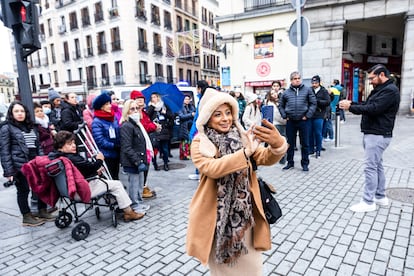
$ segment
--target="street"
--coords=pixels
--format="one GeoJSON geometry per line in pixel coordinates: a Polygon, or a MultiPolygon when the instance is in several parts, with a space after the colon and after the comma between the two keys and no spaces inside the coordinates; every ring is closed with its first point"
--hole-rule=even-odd
{"type": "MultiPolygon", "coordinates": [[[[364,184],[362,136],[359,126],[360,117],[348,114],[346,123],[340,125],[340,147],[335,148],[335,142],[324,142],[325,150],[320,159],[310,158],[309,172],[302,172],[300,165],[300,151],[295,152],[295,168],[288,171],[282,171],[280,164],[259,168],[258,174],[277,188],[276,197],[282,209],[283,217],[275,224],[271,225],[272,235],[272,249],[263,254],[264,266],[263,275],[414,275],[414,231],[413,220],[414,188],[414,119],[402,115],[397,118],[393,141],[383,156],[387,180],[387,192],[391,202],[390,207],[377,207],[376,211],[368,213],[353,213],[347,208],[361,199],[364,184]]],[[[52,221],[38,227],[21,227],[22,219],[17,206],[15,187],[5,188],[0,186],[0,275],[208,275],[208,269],[185,253],[185,240],[189,202],[197,186],[197,181],[188,179],[188,175],[195,171],[191,161],[178,161],[178,149],[174,149],[169,171],[154,171],[152,165],[149,175],[149,186],[157,191],[157,197],[146,201],[152,207],[140,221],[125,223],[120,219],[117,229],[111,225],[111,216],[108,210],[101,208],[101,220],[97,220],[92,210],[81,218],[90,224],[91,230],[86,240],[76,241],[71,237],[73,222],[68,228],[58,229],[52,221]]],[[[125,180],[127,176],[122,174],[121,179],[125,180]]],[[[0,184],[6,180],[1,176],[0,184]]]]}

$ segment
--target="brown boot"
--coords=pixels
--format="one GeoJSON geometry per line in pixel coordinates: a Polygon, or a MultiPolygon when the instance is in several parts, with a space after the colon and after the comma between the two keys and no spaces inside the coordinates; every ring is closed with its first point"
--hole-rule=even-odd
{"type": "Polygon", "coordinates": [[[56,219],[56,215],[54,215],[51,213],[50,213],[45,209],[40,209],[38,214],[36,216],[40,219],[44,221],[52,221],[56,219]]]}
{"type": "Polygon", "coordinates": [[[155,196],[155,193],[152,191],[151,191],[146,185],[143,189],[142,197],[145,198],[151,198],[155,196]]]}
{"type": "Polygon", "coordinates": [[[134,220],[138,220],[144,217],[144,214],[135,212],[135,211],[131,209],[127,211],[125,209],[124,212],[124,221],[126,222],[134,220]]]}
{"type": "Polygon", "coordinates": [[[32,213],[28,213],[23,215],[23,226],[38,226],[44,224],[44,221],[34,216],[33,215],[32,213]]]}

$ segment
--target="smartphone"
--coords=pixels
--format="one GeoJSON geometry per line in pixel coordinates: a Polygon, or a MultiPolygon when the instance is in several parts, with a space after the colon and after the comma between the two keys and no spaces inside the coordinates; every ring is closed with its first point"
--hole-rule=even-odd
{"type": "Polygon", "coordinates": [[[265,119],[269,121],[269,122],[273,124],[273,118],[274,110],[274,106],[268,105],[266,105],[262,107],[262,115],[263,119],[265,119]]]}

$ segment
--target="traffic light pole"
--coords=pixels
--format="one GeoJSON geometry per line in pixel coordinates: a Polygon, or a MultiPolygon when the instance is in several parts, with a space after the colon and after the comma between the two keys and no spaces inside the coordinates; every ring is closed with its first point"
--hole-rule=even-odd
{"type": "MultiPolygon", "coordinates": [[[[24,55],[24,50],[21,44],[20,45],[15,37],[15,43],[16,61],[18,73],[18,80],[19,92],[21,101],[28,109],[30,113],[32,121],[35,121],[34,112],[33,101],[32,94],[30,86],[30,81],[27,63],[27,59],[24,55]]],[[[12,33],[16,36],[15,32],[12,33]]]]}

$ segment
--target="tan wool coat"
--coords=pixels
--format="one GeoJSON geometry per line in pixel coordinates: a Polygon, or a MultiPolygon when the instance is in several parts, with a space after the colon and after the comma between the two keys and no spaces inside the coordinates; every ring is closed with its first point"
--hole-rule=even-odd
{"type": "MultiPolygon", "coordinates": [[[[251,180],[250,178],[253,206],[253,213],[255,224],[253,231],[253,244],[255,249],[259,251],[269,250],[271,248],[270,227],[266,220],[262,206],[259,187],[256,175],[253,171],[250,163],[246,159],[242,149],[234,153],[219,158],[213,157],[207,157],[200,152],[204,150],[200,144],[200,137],[196,136],[191,145],[191,151],[192,161],[199,170],[201,175],[199,186],[194,195],[190,204],[189,213],[189,220],[187,232],[186,248],[188,255],[192,256],[198,259],[203,265],[207,264],[215,234],[217,214],[217,179],[232,173],[247,168],[249,165],[251,180]]],[[[259,146],[253,156],[258,166],[263,165],[271,165],[279,161],[283,156],[287,148],[286,141],[280,148],[274,149],[259,146]]]]}

